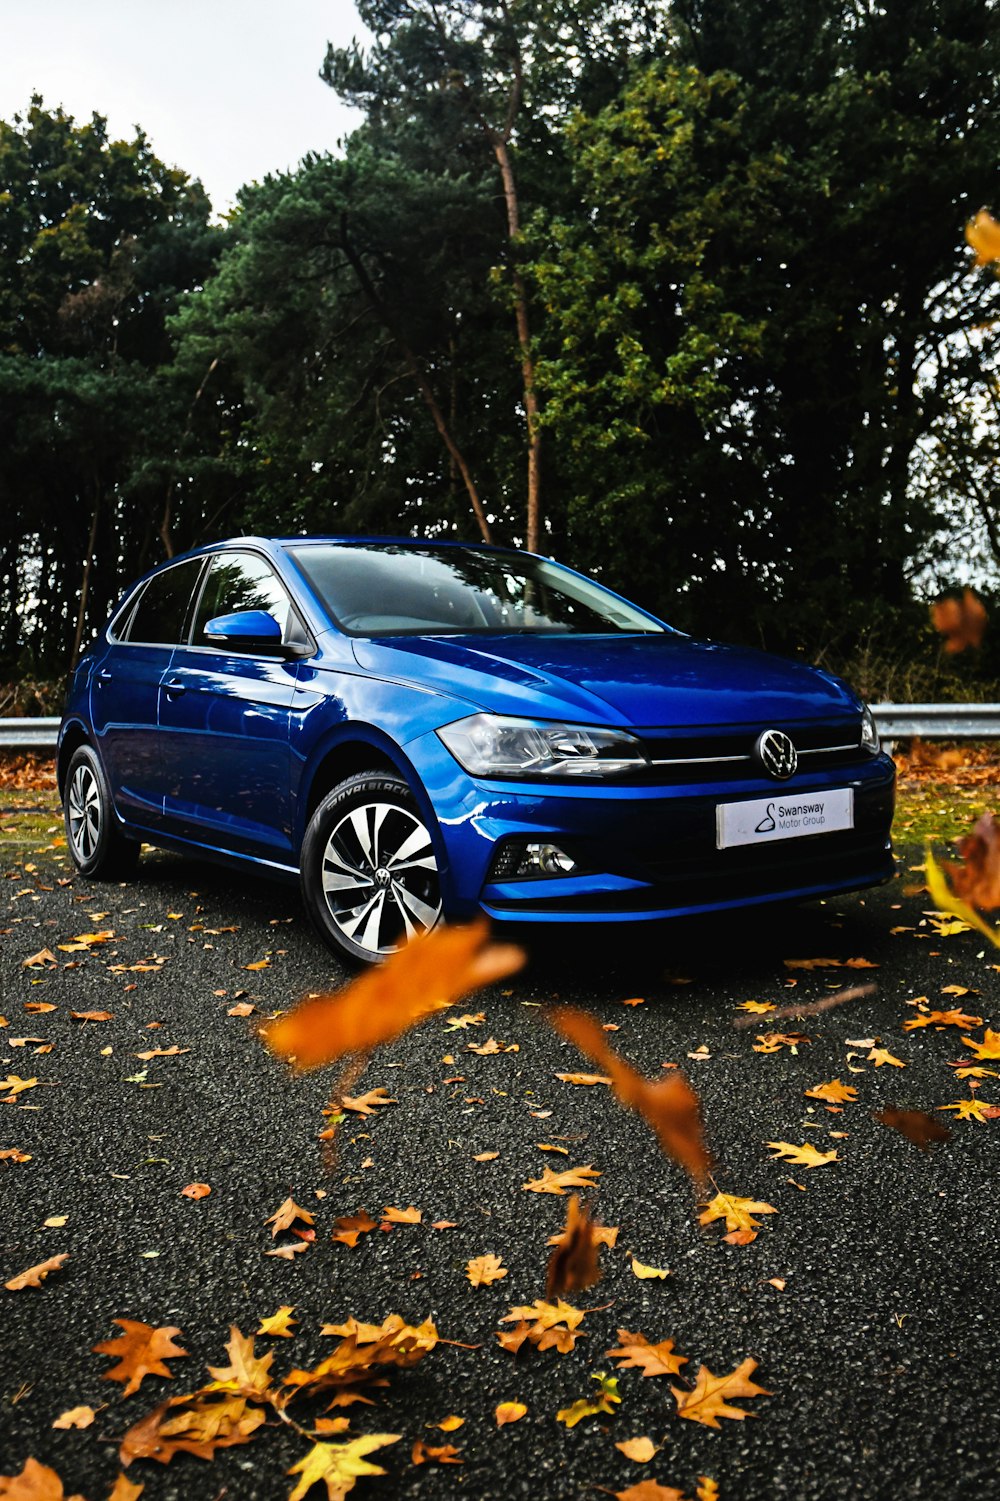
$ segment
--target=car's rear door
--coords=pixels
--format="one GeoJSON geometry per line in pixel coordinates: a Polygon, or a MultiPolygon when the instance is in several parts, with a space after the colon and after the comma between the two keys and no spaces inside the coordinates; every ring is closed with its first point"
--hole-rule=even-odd
{"type": "Polygon", "coordinates": [[[90,701],[92,727],[117,809],[129,822],[154,829],[163,820],[164,774],[158,731],[158,715],[162,681],[168,676],[171,657],[177,644],[186,638],[195,594],[204,568],[205,558],[183,560],[153,575],[132,602],[126,606],[111,629],[104,653],[95,663],[91,678],[90,701]]]}
{"type": "Polygon", "coordinates": [[[228,549],[212,556],[196,608],[189,643],[175,651],[164,686],[159,726],[165,778],[165,826],[168,832],[214,846],[290,864],[292,857],[289,724],[296,679],[296,662],[285,657],[208,644],[204,627],[215,617],[245,610],[263,610],[273,615],[282,629],[284,642],[307,640],[284,585],[265,556],[248,549],[228,549]]]}

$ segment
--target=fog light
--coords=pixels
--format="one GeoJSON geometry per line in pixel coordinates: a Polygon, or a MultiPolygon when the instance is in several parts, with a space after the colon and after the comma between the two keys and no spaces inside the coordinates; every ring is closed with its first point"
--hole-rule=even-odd
{"type": "Polygon", "coordinates": [[[546,876],[556,877],[569,874],[578,869],[577,862],[559,846],[551,842],[530,842],[519,839],[510,839],[501,842],[495,853],[488,878],[492,882],[546,876]]]}
{"type": "Polygon", "coordinates": [[[529,869],[518,872],[527,874],[537,872],[548,875],[559,875],[571,873],[576,867],[576,862],[557,845],[550,843],[530,843],[526,845],[524,861],[521,866],[527,865],[529,869]]]}

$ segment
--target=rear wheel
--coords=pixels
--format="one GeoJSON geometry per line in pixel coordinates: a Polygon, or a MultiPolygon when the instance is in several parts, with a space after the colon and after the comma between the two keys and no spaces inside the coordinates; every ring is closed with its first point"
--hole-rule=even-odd
{"type": "Polygon", "coordinates": [[[67,770],[64,800],[64,820],[68,847],[74,863],[81,874],[94,879],[124,879],[134,873],[140,851],[140,843],[125,838],[118,829],[109,787],[97,755],[89,745],[81,745],[73,754],[67,770]]]}
{"type": "Polygon", "coordinates": [[[327,944],[356,962],[374,962],[417,935],[434,927],[441,918],[442,902],[437,860],[430,831],[406,781],[394,774],[370,772],[352,776],[329,793],[318,806],[308,826],[300,856],[303,899],[315,927],[327,944]]]}

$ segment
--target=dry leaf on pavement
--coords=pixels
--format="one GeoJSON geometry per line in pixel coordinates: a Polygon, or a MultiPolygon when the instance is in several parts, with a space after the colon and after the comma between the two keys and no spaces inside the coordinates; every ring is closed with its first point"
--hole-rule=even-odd
{"type": "Polygon", "coordinates": [[[756,1415],[728,1404],[728,1399],[771,1394],[767,1390],[753,1382],[750,1378],[757,1367],[757,1362],[748,1357],[734,1371],[723,1376],[716,1376],[704,1365],[700,1366],[693,1391],[671,1387],[671,1391],[677,1401],[678,1415],[716,1429],[720,1428],[719,1417],[741,1420],[756,1415]]]}
{"type": "Polygon", "coordinates": [[[59,1270],[68,1258],[68,1253],[60,1253],[30,1268],[5,1282],[4,1286],[10,1291],[19,1291],[31,1288],[40,1288],[43,1282],[51,1272],[59,1270]]]}
{"type": "Polygon", "coordinates": [[[118,1363],[103,1373],[104,1378],[125,1383],[124,1397],[128,1397],[137,1390],[146,1376],[157,1375],[172,1379],[174,1375],[164,1362],[168,1358],[185,1356],[189,1353],[174,1343],[173,1336],[180,1334],[180,1329],[174,1326],[155,1328],[142,1322],[116,1318],[115,1323],[124,1331],[122,1335],[95,1345],[92,1351],[115,1357],[118,1363]]]}

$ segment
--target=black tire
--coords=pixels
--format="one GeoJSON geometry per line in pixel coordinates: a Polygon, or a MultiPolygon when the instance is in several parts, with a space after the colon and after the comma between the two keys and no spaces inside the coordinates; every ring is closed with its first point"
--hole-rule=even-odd
{"type": "Polygon", "coordinates": [[[140,843],[125,837],[120,831],[106,777],[95,751],[88,745],[81,745],[73,754],[67,769],[63,808],[67,845],[76,868],[82,875],[95,880],[124,880],[134,874],[140,853],[140,843]]]}
{"type": "Polygon", "coordinates": [[[355,963],[375,963],[415,934],[431,929],[441,919],[441,889],[433,838],[408,784],[397,775],[379,771],[355,774],[333,789],[316,808],[305,833],[300,862],[302,896],[313,926],[331,949],[355,963]]]}

